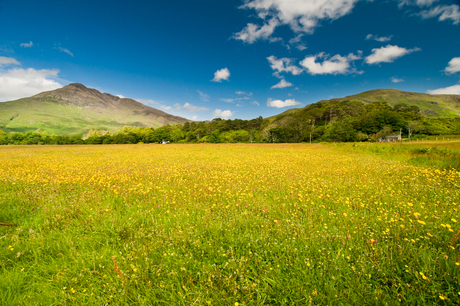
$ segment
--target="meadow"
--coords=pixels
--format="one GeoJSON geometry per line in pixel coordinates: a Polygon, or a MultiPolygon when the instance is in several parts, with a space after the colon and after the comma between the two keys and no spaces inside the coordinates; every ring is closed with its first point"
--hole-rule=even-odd
{"type": "Polygon", "coordinates": [[[223,144],[62,146],[0,146],[0,222],[8,225],[0,225],[0,305],[347,305],[460,305],[460,212],[460,168],[456,166],[460,152],[460,141],[409,144],[223,144]]]}

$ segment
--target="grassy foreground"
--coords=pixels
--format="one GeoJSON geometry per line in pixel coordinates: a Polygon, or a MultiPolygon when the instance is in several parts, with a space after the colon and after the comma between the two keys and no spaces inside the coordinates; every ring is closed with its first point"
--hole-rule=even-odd
{"type": "MultiPolygon", "coordinates": [[[[348,145],[238,145],[152,145],[0,147],[0,221],[15,226],[0,226],[0,305],[335,305],[460,304],[460,239],[460,172],[451,168],[414,164],[412,152],[374,144],[366,147],[348,145]]],[[[460,151],[458,144],[449,146],[450,158],[460,151]]]]}

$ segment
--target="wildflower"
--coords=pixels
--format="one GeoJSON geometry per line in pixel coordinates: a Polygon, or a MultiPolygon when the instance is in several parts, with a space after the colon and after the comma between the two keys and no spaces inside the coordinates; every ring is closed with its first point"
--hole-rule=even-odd
{"type": "Polygon", "coordinates": [[[428,280],[428,279],[424,274],[423,272],[420,272],[420,274],[424,280],[428,280]]]}
{"type": "Polygon", "coordinates": [[[417,222],[423,225],[427,225],[426,224],[424,221],[417,220],[417,222]]]}

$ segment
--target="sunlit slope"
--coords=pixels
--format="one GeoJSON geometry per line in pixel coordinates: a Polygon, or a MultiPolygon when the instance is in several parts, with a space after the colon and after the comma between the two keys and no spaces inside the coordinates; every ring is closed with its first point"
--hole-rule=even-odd
{"type": "Polygon", "coordinates": [[[432,117],[445,116],[449,117],[454,116],[460,116],[460,95],[432,95],[424,93],[407,92],[394,89],[377,89],[337,99],[333,99],[330,101],[341,101],[348,100],[359,101],[365,103],[370,103],[380,101],[384,101],[393,106],[399,103],[404,103],[410,105],[415,105],[419,107],[423,115],[432,117]]]}
{"type": "Polygon", "coordinates": [[[9,132],[22,132],[40,130],[58,134],[82,134],[90,129],[117,130],[125,126],[158,127],[168,124],[175,124],[187,122],[187,119],[171,115],[156,109],[147,106],[132,99],[122,98],[87,88],[80,84],[71,84],[62,88],[52,91],[41,93],[32,97],[9,102],[0,103],[0,128],[9,132]]]}

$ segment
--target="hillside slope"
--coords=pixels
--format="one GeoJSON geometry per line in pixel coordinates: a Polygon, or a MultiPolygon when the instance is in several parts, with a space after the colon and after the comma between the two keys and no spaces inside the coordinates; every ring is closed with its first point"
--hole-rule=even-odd
{"type": "Polygon", "coordinates": [[[9,132],[23,132],[40,130],[58,134],[81,134],[91,129],[98,129],[115,131],[125,126],[152,127],[158,127],[169,124],[181,124],[191,120],[171,115],[159,110],[145,105],[132,99],[122,98],[88,88],[81,84],[75,83],[56,90],[41,93],[31,97],[9,102],[0,102],[0,129],[9,132]]]}
{"type": "Polygon", "coordinates": [[[422,115],[430,117],[438,117],[442,116],[451,117],[460,115],[460,95],[432,95],[424,93],[407,92],[394,89],[378,89],[360,93],[355,95],[347,96],[343,98],[332,99],[327,101],[343,101],[347,100],[354,101],[359,101],[365,103],[370,103],[380,101],[386,101],[391,107],[399,103],[404,103],[410,105],[415,105],[420,108],[422,115]]]}

